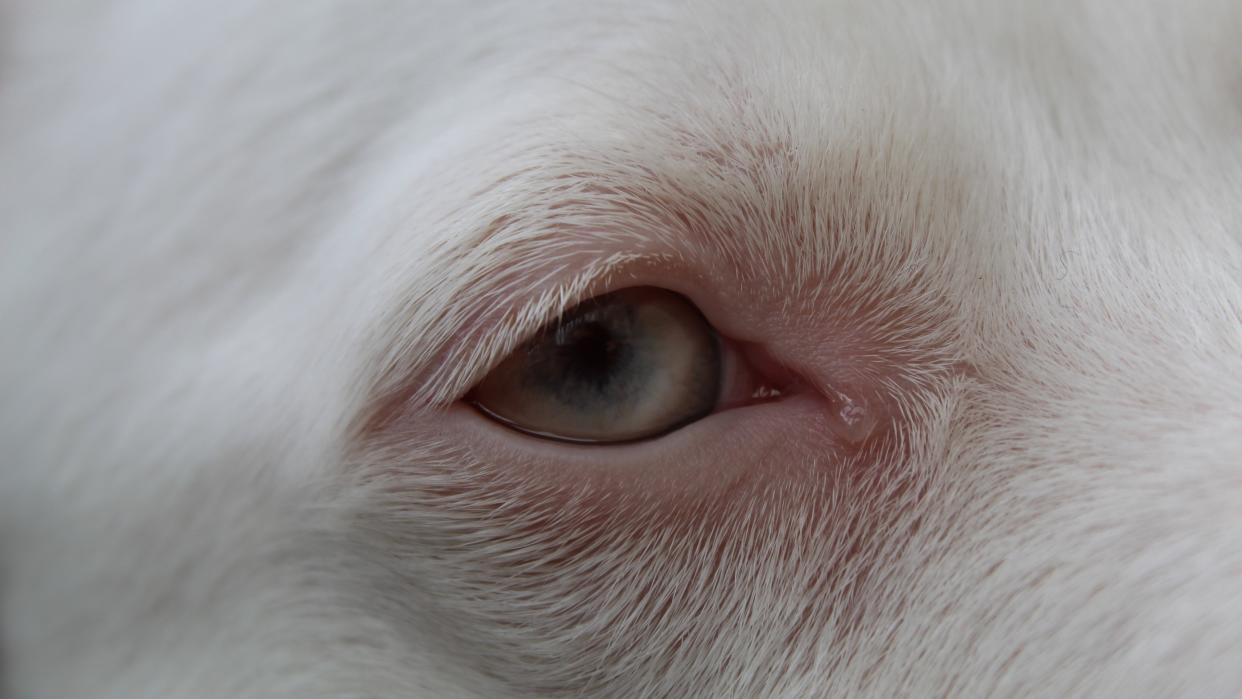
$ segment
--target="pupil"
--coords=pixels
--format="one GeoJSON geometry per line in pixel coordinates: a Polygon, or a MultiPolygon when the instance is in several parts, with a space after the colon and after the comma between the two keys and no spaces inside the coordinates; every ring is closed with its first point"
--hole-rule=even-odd
{"type": "Polygon", "coordinates": [[[611,331],[599,322],[588,322],[561,329],[557,342],[566,372],[571,380],[582,381],[602,391],[615,379],[616,370],[624,360],[624,348],[611,331]]]}

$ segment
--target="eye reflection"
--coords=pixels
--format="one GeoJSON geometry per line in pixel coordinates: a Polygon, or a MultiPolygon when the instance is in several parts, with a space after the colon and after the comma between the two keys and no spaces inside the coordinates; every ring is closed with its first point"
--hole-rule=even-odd
{"type": "Polygon", "coordinates": [[[653,288],[632,288],[593,298],[568,311],[511,354],[473,390],[470,399],[483,414],[514,429],[540,437],[572,442],[611,443],[641,440],[668,433],[712,413],[719,399],[723,377],[721,351],[715,332],[692,303],[674,292],[653,288]]]}

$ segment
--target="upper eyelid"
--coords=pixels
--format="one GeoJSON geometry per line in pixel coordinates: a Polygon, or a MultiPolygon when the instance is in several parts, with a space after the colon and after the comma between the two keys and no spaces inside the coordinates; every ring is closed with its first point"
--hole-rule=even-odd
{"type": "Polygon", "coordinates": [[[488,371],[540,329],[570,308],[589,297],[613,290],[614,280],[624,268],[642,260],[643,256],[624,253],[615,253],[588,263],[585,269],[562,279],[563,266],[551,269],[522,287],[492,287],[489,293],[476,295],[441,316],[457,327],[436,329],[434,333],[443,338],[442,347],[429,353],[435,360],[425,370],[413,369],[404,401],[408,407],[431,409],[443,408],[463,398],[488,371]]]}
{"type": "MultiPolygon", "coordinates": [[[[430,280],[427,270],[395,272],[419,280],[386,325],[393,331],[376,363],[381,369],[370,393],[387,402],[399,393],[405,409],[438,409],[461,399],[486,370],[541,327],[588,295],[621,289],[612,279],[645,266],[660,271],[636,274],[626,282],[666,286],[685,295],[687,288],[710,292],[711,283],[702,276],[710,269],[767,261],[789,245],[762,245],[753,251],[744,244],[750,237],[736,235],[736,207],[724,206],[715,190],[709,195],[694,186],[671,186],[679,171],[657,177],[643,167],[619,168],[615,159],[592,158],[561,170],[561,177],[550,177],[547,168],[521,170],[476,193],[474,201],[458,208],[453,218],[459,220],[488,211],[493,189],[526,193],[512,212],[499,215],[491,208],[489,222],[446,234],[445,256],[431,263],[445,270],[430,280]]],[[[747,173],[730,170],[717,176],[748,182],[747,173]]]]}
{"type": "MultiPolygon", "coordinates": [[[[464,397],[477,381],[512,349],[578,301],[619,288],[622,277],[632,285],[671,265],[686,267],[685,250],[671,243],[681,231],[676,219],[661,221],[636,219],[632,211],[619,209],[604,217],[592,202],[587,216],[580,200],[563,198],[564,191],[548,188],[546,173],[534,170],[501,180],[494,186],[526,191],[515,212],[498,215],[489,188],[474,193],[445,220],[439,240],[421,259],[406,261],[396,256],[390,277],[410,280],[394,289],[392,309],[374,322],[382,335],[365,339],[376,350],[359,380],[366,403],[352,429],[363,435],[388,424],[395,416],[443,409],[464,397]],[[466,223],[473,215],[489,215],[484,225],[466,223]]],[[[577,170],[569,182],[608,181],[577,170]]]]}
{"type": "Polygon", "coordinates": [[[647,172],[614,172],[589,159],[550,179],[545,168],[518,171],[479,192],[474,202],[458,210],[455,218],[469,217],[470,210],[490,200],[492,188],[527,193],[514,212],[491,216],[490,221],[445,237],[456,242],[444,248],[446,256],[432,263],[446,270],[431,281],[425,270],[396,272],[418,280],[416,288],[409,289],[388,326],[393,330],[377,363],[382,368],[371,393],[389,401],[398,393],[406,409],[437,409],[461,399],[488,368],[558,314],[591,295],[621,288],[610,280],[628,269],[666,266],[689,251],[674,243],[689,236],[689,221],[679,212],[699,209],[690,202],[667,201],[659,195],[639,212],[632,207],[642,194],[661,190],[647,172]]]}

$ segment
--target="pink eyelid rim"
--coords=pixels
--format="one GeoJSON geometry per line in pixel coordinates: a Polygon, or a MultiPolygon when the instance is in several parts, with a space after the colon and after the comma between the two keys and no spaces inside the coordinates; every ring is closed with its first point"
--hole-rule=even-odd
{"type": "Polygon", "coordinates": [[[848,386],[817,388],[775,359],[760,345],[732,340],[718,334],[724,356],[726,378],[721,397],[713,413],[765,403],[770,403],[802,395],[815,396],[825,407],[828,428],[844,443],[854,445],[861,443],[875,432],[884,416],[879,405],[848,386]]]}
{"type": "Polygon", "coordinates": [[[764,402],[772,402],[801,391],[806,386],[793,372],[776,361],[761,347],[752,343],[738,341],[716,333],[721,352],[724,377],[715,412],[737,408],[764,402]]]}

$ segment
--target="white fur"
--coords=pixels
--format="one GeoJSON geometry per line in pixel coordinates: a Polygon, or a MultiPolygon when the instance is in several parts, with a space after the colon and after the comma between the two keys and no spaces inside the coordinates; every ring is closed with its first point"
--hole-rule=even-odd
{"type": "Polygon", "coordinates": [[[200,3],[187,0],[6,1],[0,12],[0,695],[17,699],[176,697],[400,697],[1239,696],[1242,692],[1242,50],[1242,8],[1234,2],[650,1],[200,3]],[[893,406],[883,447],[868,456],[813,458],[739,498],[706,498],[670,511],[644,488],[602,505],[568,473],[553,484],[478,457],[455,432],[423,430],[525,334],[592,289],[606,287],[635,266],[688,265],[780,307],[791,333],[846,327],[875,340],[877,370],[861,370],[893,406]]]}

